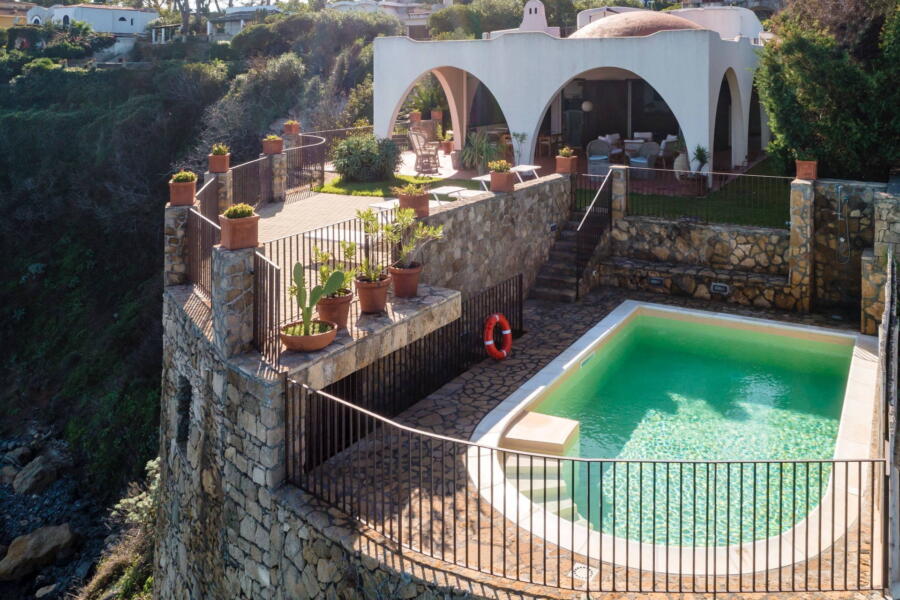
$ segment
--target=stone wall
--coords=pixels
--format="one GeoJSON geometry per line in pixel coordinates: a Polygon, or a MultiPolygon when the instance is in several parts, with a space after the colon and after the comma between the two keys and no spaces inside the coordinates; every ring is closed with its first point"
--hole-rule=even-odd
{"type": "Polygon", "coordinates": [[[815,181],[815,233],[814,306],[818,309],[844,309],[855,311],[860,305],[861,258],[865,249],[872,248],[874,237],[873,219],[876,193],[884,191],[886,184],[824,179],[815,181]],[[843,214],[846,218],[846,225],[837,223],[838,193],[845,199],[843,214]],[[841,237],[845,238],[846,243],[839,242],[841,237]]]}
{"type": "Polygon", "coordinates": [[[461,200],[432,211],[427,220],[432,225],[444,225],[444,238],[427,246],[420,257],[425,266],[422,276],[423,282],[460,291],[465,296],[496,284],[520,272],[524,273],[524,285],[526,290],[531,287],[541,266],[546,262],[561,225],[568,218],[570,207],[570,181],[568,176],[553,175],[516,185],[514,193],[490,193],[468,200],[461,200]]]}

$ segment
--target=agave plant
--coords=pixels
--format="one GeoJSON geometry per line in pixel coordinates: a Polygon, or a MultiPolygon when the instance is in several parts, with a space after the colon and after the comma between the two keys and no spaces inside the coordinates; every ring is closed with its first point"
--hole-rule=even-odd
{"type": "Polygon", "coordinates": [[[477,132],[467,137],[465,146],[462,151],[462,158],[464,165],[468,168],[476,168],[479,174],[484,174],[487,163],[502,156],[502,152],[500,146],[495,142],[491,141],[487,133],[483,132],[477,132]]]}
{"type": "Polygon", "coordinates": [[[334,294],[343,285],[345,276],[342,271],[333,271],[324,285],[316,285],[307,293],[305,277],[305,266],[301,263],[295,263],[293,271],[293,278],[294,284],[289,291],[295,296],[302,315],[302,335],[307,336],[312,335],[312,313],[313,309],[322,297],[334,294]]]}

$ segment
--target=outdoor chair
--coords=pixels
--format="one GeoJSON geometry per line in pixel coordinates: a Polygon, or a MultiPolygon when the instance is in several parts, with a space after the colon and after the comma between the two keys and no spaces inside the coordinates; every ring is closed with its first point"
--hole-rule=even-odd
{"type": "Polygon", "coordinates": [[[598,139],[605,141],[610,145],[609,154],[611,161],[620,162],[624,162],[624,149],[621,136],[617,133],[611,133],[599,137],[598,139]]]}
{"type": "Polygon", "coordinates": [[[648,142],[653,142],[653,132],[634,132],[632,139],[642,139],[648,142]]]}
{"type": "Polygon", "coordinates": [[[416,173],[434,173],[438,172],[440,166],[439,159],[439,144],[435,142],[428,142],[424,134],[419,131],[412,130],[409,134],[409,138],[411,149],[416,154],[415,167],[416,173]]]}
{"type": "Polygon", "coordinates": [[[669,136],[661,143],[658,158],[659,159],[661,168],[668,168],[669,164],[674,163],[678,141],[676,136],[669,136]]]}
{"type": "Polygon", "coordinates": [[[610,164],[610,145],[606,140],[597,139],[589,143],[586,150],[588,163],[588,173],[594,175],[605,175],[608,173],[610,164]]]}
{"type": "Polygon", "coordinates": [[[630,158],[630,166],[638,169],[634,174],[637,178],[650,178],[650,172],[639,169],[654,169],[656,159],[660,152],[660,146],[654,142],[646,142],[641,146],[636,155],[630,158]]]}

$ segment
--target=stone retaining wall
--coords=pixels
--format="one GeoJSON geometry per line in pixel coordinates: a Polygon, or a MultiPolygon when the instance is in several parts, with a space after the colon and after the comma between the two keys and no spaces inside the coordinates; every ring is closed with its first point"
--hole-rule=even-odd
{"type": "Polygon", "coordinates": [[[457,201],[432,211],[427,220],[431,225],[444,225],[444,238],[427,246],[420,257],[425,266],[422,275],[423,282],[460,291],[464,296],[497,284],[520,272],[524,273],[524,286],[526,290],[531,287],[541,266],[546,262],[561,225],[568,217],[570,210],[570,181],[568,176],[553,175],[516,185],[513,193],[488,193],[472,199],[457,201]]]}

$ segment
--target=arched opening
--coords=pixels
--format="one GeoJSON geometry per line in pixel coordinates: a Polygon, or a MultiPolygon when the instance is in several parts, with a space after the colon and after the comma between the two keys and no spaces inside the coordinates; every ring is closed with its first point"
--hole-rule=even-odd
{"type": "Polygon", "coordinates": [[[64,15],[62,19],[63,28],[64,27],[68,27],[70,23],[70,18],[68,15],[64,15]]]}
{"type": "Polygon", "coordinates": [[[32,24],[35,25],[41,25],[42,23],[40,17],[34,17],[32,21],[32,24]]]}
{"type": "Polygon", "coordinates": [[[729,171],[732,167],[731,161],[732,155],[732,131],[731,124],[732,98],[730,88],[726,77],[723,77],[720,88],[716,106],[712,154],[712,170],[717,171],[729,171]]]}
{"type": "Polygon", "coordinates": [[[754,84],[751,94],[749,106],[748,145],[748,158],[752,163],[762,158],[763,145],[762,144],[762,108],[760,104],[757,90],[754,84]]]}
{"type": "Polygon", "coordinates": [[[483,171],[487,161],[505,157],[511,161],[513,157],[513,140],[505,117],[495,96],[478,78],[463,70],[451,67],[440,67],[423,74],[410,86],[394,113],[392,137],[404,150],[402,170],[426,174],[447,174],[460,169],[483,171]],[[436,160],[430,148],[433,142],[441,143],[436,160]],[[432,157],[422,160],[422,153],[432,157]],[[423,141],[430,147],[421,147],[423,141]],[[473,149],[466,150],[467,145],[473,149]]]}

